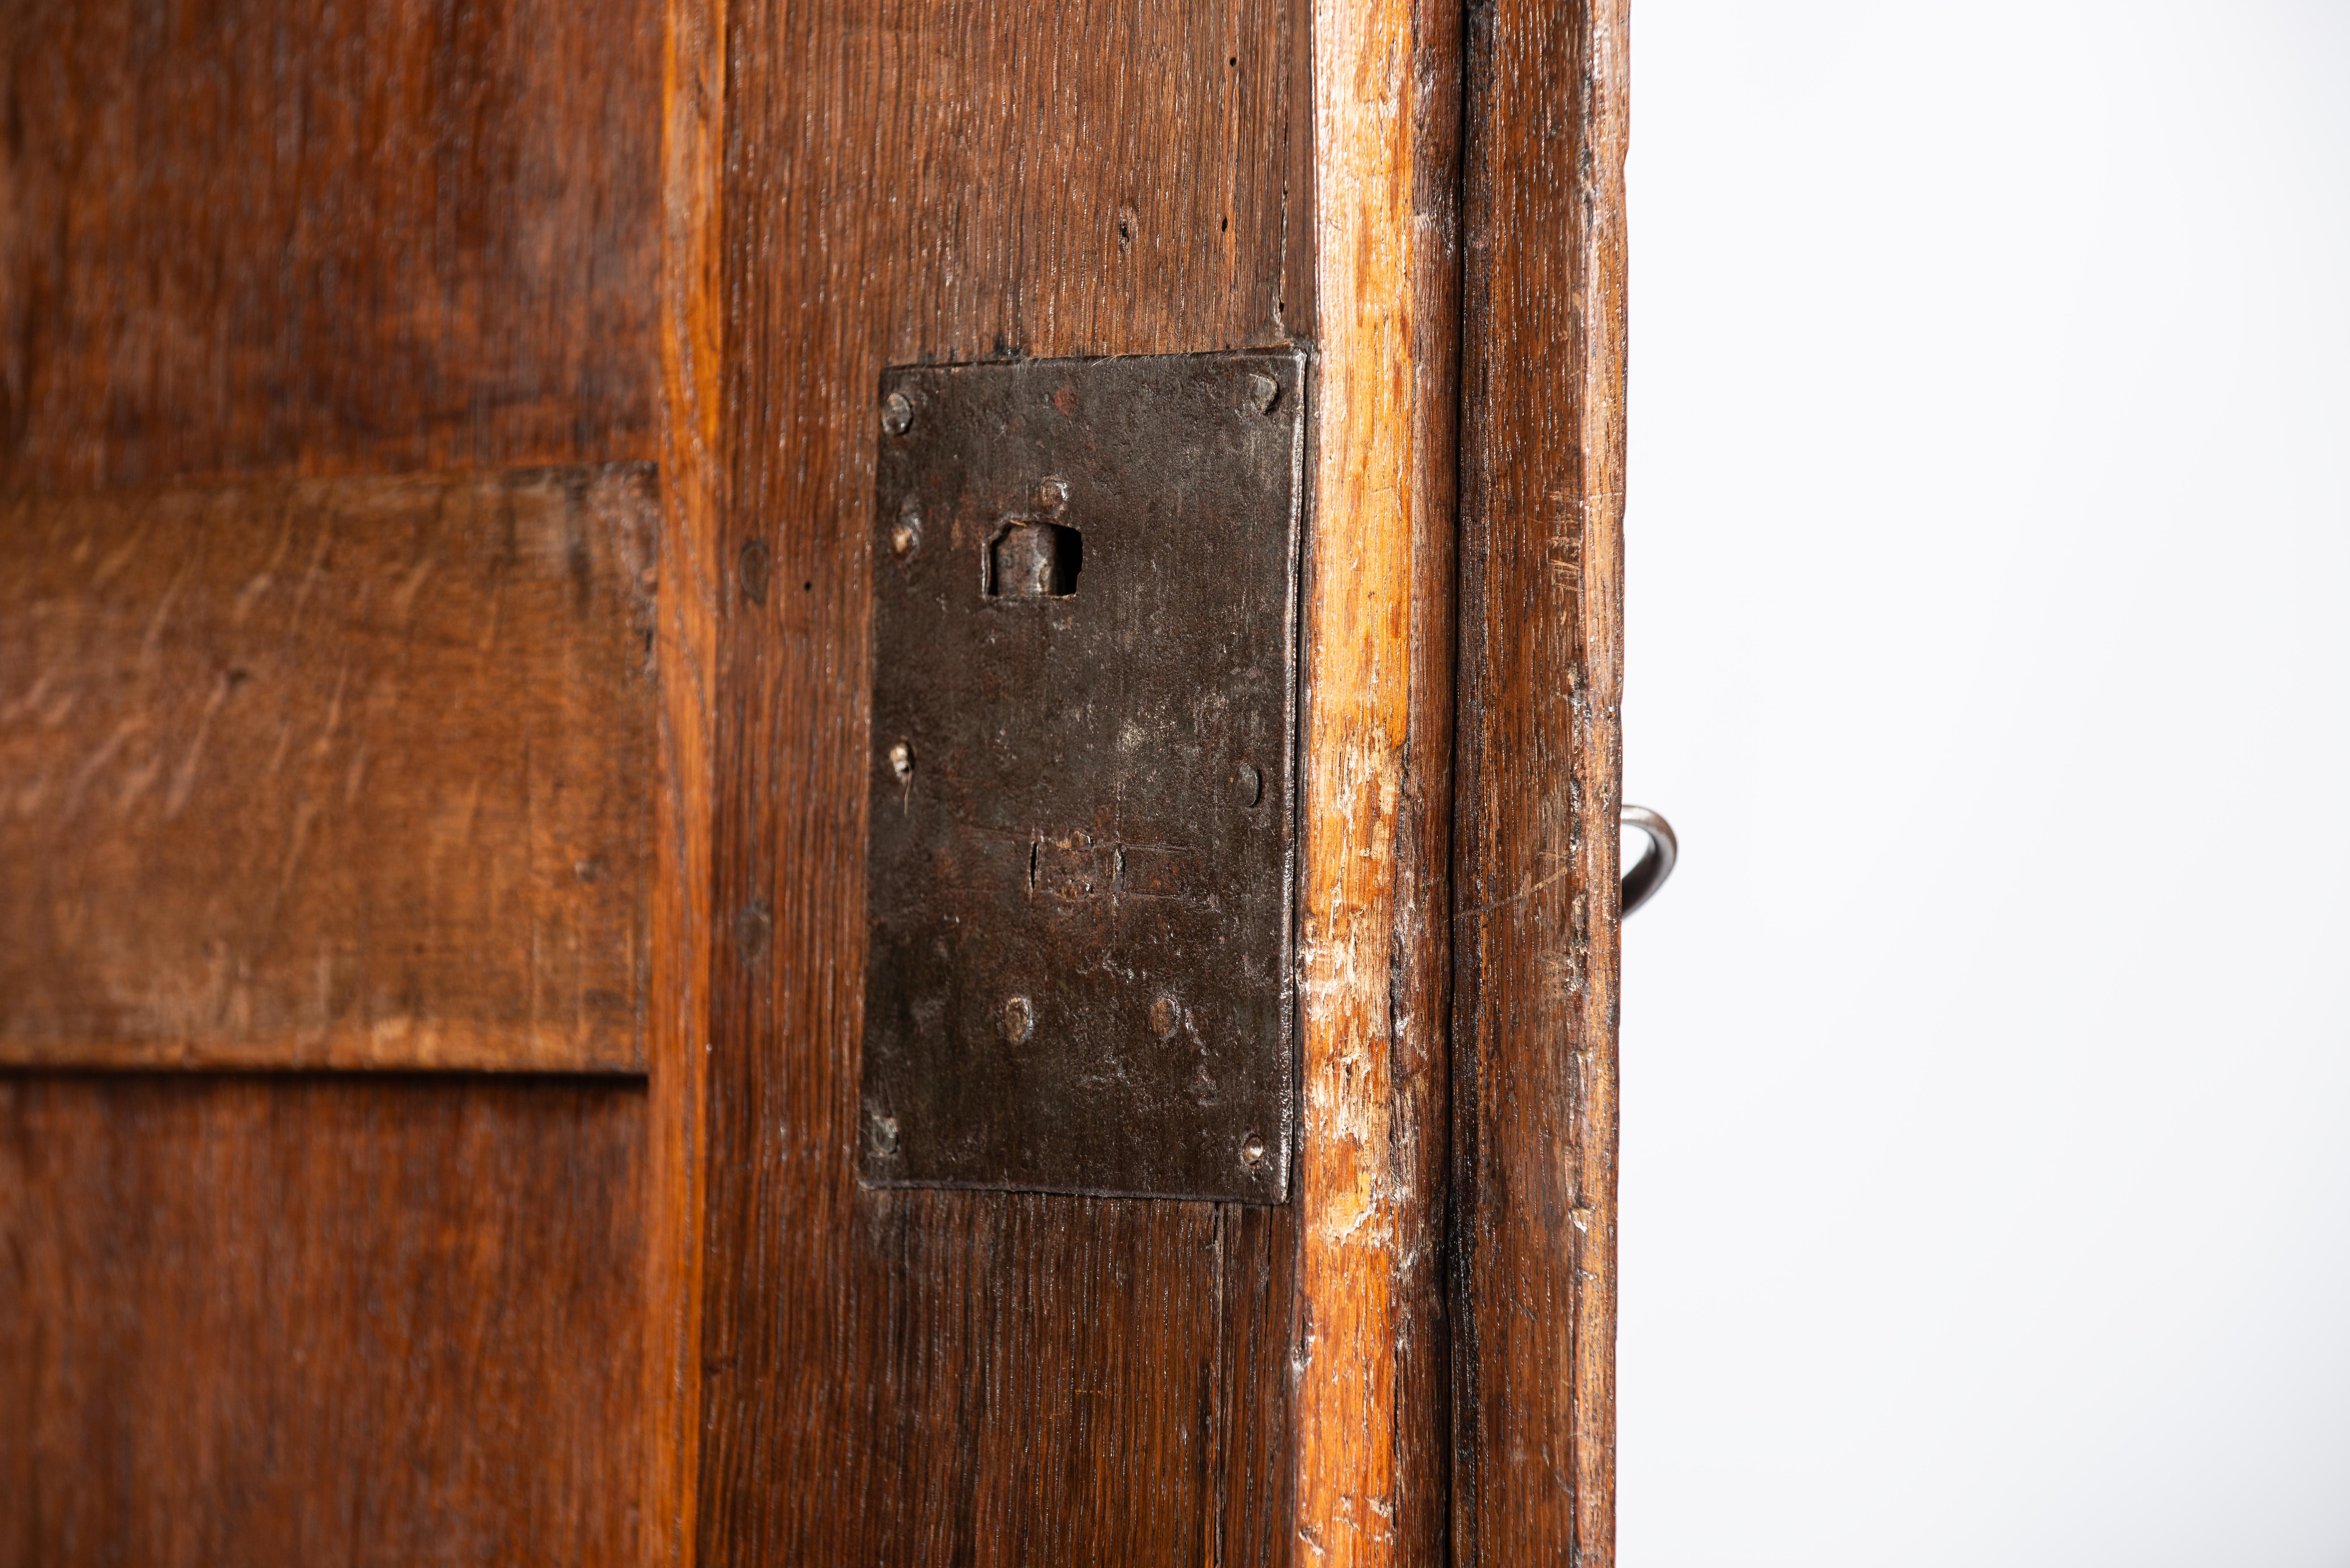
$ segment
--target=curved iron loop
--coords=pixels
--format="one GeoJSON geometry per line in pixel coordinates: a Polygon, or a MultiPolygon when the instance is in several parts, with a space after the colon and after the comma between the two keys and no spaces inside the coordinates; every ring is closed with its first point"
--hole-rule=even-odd
{"type": "Polygon", "coordinates": [[[1671,826],[1661,815],[1647,807],[1625,804],[1620,814],[1622,827],[1641,830],[1650,842],[1638,862],[1621,879],[1620,917],[1627,917],[1655,896],[1673,872],[1678,857],[1678,842],[1671,826]]]}

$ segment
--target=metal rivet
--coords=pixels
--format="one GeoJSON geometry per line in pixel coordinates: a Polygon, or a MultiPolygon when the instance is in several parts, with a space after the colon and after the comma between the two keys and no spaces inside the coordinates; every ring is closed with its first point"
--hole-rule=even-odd
{"type": "Polygon", "coordinates": [[[901,740],[891,747],[888,754],[889,763],[895,777],[901,784],[909,780],[913,770],[913,755],[910,745],[901,740]]]}
{"type": "Polygon", "coordinates": [[[1180,1023],[1181,1010],[1173,998],[1162,995],[1154,1001],[1149,1010],[1149,1023],[1154,1033],[1162,1040],[1172,1037],[1180,1023]]]}
{"type": "Polygon", "coordinates": [[[1017,1045],[1024,1043],[1032,1035],[1034,1026],[1034,1010],[1027,997],[1015,995],[1006,1000],[1001,1012],[1000,1026],[1006,1043],[1017,1045]]]}
{"type": "Polygon", "coordinates": [[[1244,1140],[1240,1150],[1241,1161],[1245,1168],[1255,1169],[1263,1167],[1267,1155],[1267,1148],[1263,1137],[1251,1133],[1244,1140]]]}
{"type": "Polygon", "coordinates": [[[891,529],[889,538],[893,554],[900,557],[908,556],[920,543],[921,533],[921,522],[919,511],[910,504],[891,529]]]}
{"type": "Polygon", "coordinates": [[[1261,373],[1251,373],[1247,383],[1249,401],[1258,411],[1269,413],[1279,395],[1280,388],[1276,380],[1261,373]]]}
{"type": "Polygon", "coordinates": [[[885,400],[882,416],[882,424],[886,432],[893,436],[902,436],[910,429],[914,416],[913,405],[904,393],[892,390],[885,400]]]}
{"type": "Polygon", "coordinates": [[[895,1155],[899,1147],[899,1125],[895,1118],[876,1115],[873,1125],[873,1141],[877,1152],[884,1156],[895,1155]]]}
{"type": "Polygon", "coordinates": [[[1042,481],[1035,491],[1035,504],[1039,510],[1048,514],[1059,512],[1065,508],[1069,499],[1070,490],[1067,481],[1054,475],[1042,481]]]}
{"type": "Polygon", "coordinates": [[[1262,797],[1263,783],[1261,774],[1253,766],[1245,763],[1239,764],[1234,775],[1234,794],[1239,804],[1245,807],[1254,807],[1262,797]]]}

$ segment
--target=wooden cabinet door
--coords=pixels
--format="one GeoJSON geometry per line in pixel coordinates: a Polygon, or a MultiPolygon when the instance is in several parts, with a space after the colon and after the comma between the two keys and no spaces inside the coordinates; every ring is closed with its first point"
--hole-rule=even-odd
{"type": "Polygon", "coordinates": [[[1625,21],[1620,5],[1292,0],[1107,6],[1024,0],[818,4],[32,0],[0,16],[0,1562],[1597,1563],[1611,1557],[1617,727],[1621,574],[1625,21]],[[1281,1203],[874,1188],[858,1179],[879,383],[887,367],[1284,348],[1307,353],[1295,868],[1295,1154],[1281,1203]]]}

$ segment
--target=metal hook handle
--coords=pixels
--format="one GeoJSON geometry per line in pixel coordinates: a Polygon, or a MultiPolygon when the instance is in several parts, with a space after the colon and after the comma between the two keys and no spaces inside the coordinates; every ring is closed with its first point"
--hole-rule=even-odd
{"type": "Polygon", "coordinates": [[[1620,810],[1622,826],[1638,829],[1646,835],[1650,844],[1638,863],[1622,877],[1619,916],[1627,917],[1655,896],[1673,872],[1678,855],[1677,838],[1670,825],[1661,815],[1647,807],[1625,804],[1620,810]]]}

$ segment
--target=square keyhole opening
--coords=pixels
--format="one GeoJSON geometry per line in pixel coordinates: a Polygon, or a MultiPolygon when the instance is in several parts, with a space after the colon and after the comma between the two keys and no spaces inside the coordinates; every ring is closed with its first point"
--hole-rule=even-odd
{"type": "Polygon", "coordinates": [[[1082,561],[1082,536],[1076,528],[1047,522],[1013,521],[1001,527],[989,545],[987,594],[1000,597],[1066,597],[1075,594],[1082,561]]]}

